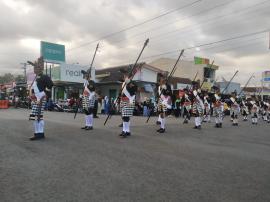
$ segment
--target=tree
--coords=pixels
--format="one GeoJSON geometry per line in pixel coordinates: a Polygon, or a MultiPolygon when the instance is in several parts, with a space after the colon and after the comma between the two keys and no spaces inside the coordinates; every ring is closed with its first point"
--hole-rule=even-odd
{"type": "Polygon", "coordinates": [[[0,76],[0,84],[3,84],[8,83],[14,81],[15,78],[13,77],[15,76],[10,73],[7,73],[2,76],[0,76]]]}
{"type": "Polygon", "coordinates": [[[18,83],[24,83],[25,81],[25,77],[22,75],[17,75],[15,78],[15,82],[18,83]]]}

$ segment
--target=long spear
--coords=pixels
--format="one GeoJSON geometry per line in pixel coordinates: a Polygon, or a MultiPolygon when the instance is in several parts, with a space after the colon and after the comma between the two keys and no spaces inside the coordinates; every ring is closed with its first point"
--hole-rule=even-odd
{"type": "Polygon", "coordinates": [[[223,94],[227,89],[231,83],[232,81],[239,71],[237,70],[233,76],[228,83],[224,89],[221,94],[223,94]]]}
{"type": "MultiPolygon", "coordinates": [[[[97,52],[99,47],[99,43],[98,43],[95,50],[91,63],[89,68],[86,73],[86,79],[88,79],[91,74],[93,63],[97,52]]],[[[77,115],[78,111],[81,101],[81,98],[80,100],[77,104],[77,107],[75,111],[74,118],[75,119],[77,115]]]]}
{"type": "Polygon", "coordinates": [[[254,79],[254,74],[252,74],[252,75],[248,80],[245,85],[241,90],[238,95],[239,97],[243,91],[247,86],[251,80],[253,77],[254,79]]]}
{"type": "MultiPolygon", "coordinates": [[[[184,52],[184,48],[183,51],[182,49],[178,58],[171,71],[166,80],[167,80],[168,83],[170,79],[171,79],[177,68],[177,65],[184,52]]],[[[146,121],[147,124],[151,116],[151,112],[150,112],[148,117],[146,121]]],[[[157,98],[157,100],[158,100],[162,93],[161,91],[159,95],[157,98]]]]}
{"type": "MultiPolygon", "coordinates": [[[[129,79],[132,80],[132,79],[136,73],[136,71],[134,71],[136,68],[138,61],[140,58],[145,48],[148,44],[149,43],[149,39],[147,39],[144,43],[143,47],[131,69],[128,76],[129,76],[129,79]]],[[[116,101],[120,99],[120,95],[121,96],[123,91],[127,84],[128,83],[124,82],[124,85],[123,85],[119,94],[116,100],[116,101]]],[[[104,127],[105,126],[108,120],[112,115],[110,112],[109,113],[104,123],[104,127]]],[[[113,103],[112,109],[113,107],[114,109],[114,107],[116,103],[113,103]]]]}

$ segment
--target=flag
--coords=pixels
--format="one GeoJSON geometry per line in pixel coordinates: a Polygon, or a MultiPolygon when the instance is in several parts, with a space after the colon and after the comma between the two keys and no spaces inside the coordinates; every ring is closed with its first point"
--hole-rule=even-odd
{"type": "Polygon", "coordinates": [[[197,57],[194,57],[194,60],[195,64],[209,64],[209,59],[197,57]]]}

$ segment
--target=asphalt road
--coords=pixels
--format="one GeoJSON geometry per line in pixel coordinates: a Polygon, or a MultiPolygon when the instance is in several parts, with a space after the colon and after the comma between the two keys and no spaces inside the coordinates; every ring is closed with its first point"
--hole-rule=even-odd
{"type": "Polygon", "coordinates": [[[144,123],[146,119],[142,117],[133,117],[132,124],[132,134],[130,138],[122,139],[118,137],[121,129],[117,126],[120,122],[120,117],[114,116],[104,128],[105,116],[95,119],[94,131],[84,131],[79,128],[83,125],[83,114],[78,114],[77,120],[73,120],[73,114],[52,112],[46,113],[46,140],[32,142],[27,139],[32,135],[32,122],[28,121],[28,111],[21,109],[0,110],[0,202],[17,202],[24,201],[113,201],[117,202],[142,201],[165,202],[169,201],[186,202],[270,202],[270,124],[262,123],[256,126],[246,122],[240,122],[240,127],[233,127],[227,119],[222,129],[213,128],[213,123],[204,125],[201,131],[192,129],[193,124],[183,125],[179,119],[169,118],[166,133],[162,135],[155,132],[157,128],[154,124],[155,118],[151,119],[149,124],[144,123]]]}

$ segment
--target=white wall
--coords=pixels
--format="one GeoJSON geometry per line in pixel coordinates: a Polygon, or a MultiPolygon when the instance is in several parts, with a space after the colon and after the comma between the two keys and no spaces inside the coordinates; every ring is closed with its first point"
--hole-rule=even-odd
{"type": "MultiPolygon", "coordinates": [[[[177,68],[174,75],[172,76],[183,78],[188,78],[191,80],[193,80],[197,72],[198,72],[198,74],[196,80],[197,81],[198,80],[202,81],[204,77],[204,67],[207,65],[200,65],[202,64],[196,65],[195,66],[194,61],[185,61],[181,60],[177,65],[177,68]]],[[[153,66],[162,70],[170,72],[172,69],[176,61],[175,59],[166,58],[162,58],[151,62],[149,65],[153,66]]]]}
{"type": "Polygon", "coordinates": [[[60,80],[63,81],[69,82],[84,83],[83,76],[81,72],[81,70],[83,70],[87,71],[87,67],[79,66],[81,65],[68,64],[63,63],[60,67],[60,80]]]}
{"type": "Polygon", "coordinates": [[[157,72],[144,68],[142,68],[140,72],[139,70],[135,75],[133,79],[133,80],[137,80],[141,81],[150,82],[156,83],[157,79],[157,72]]]}

